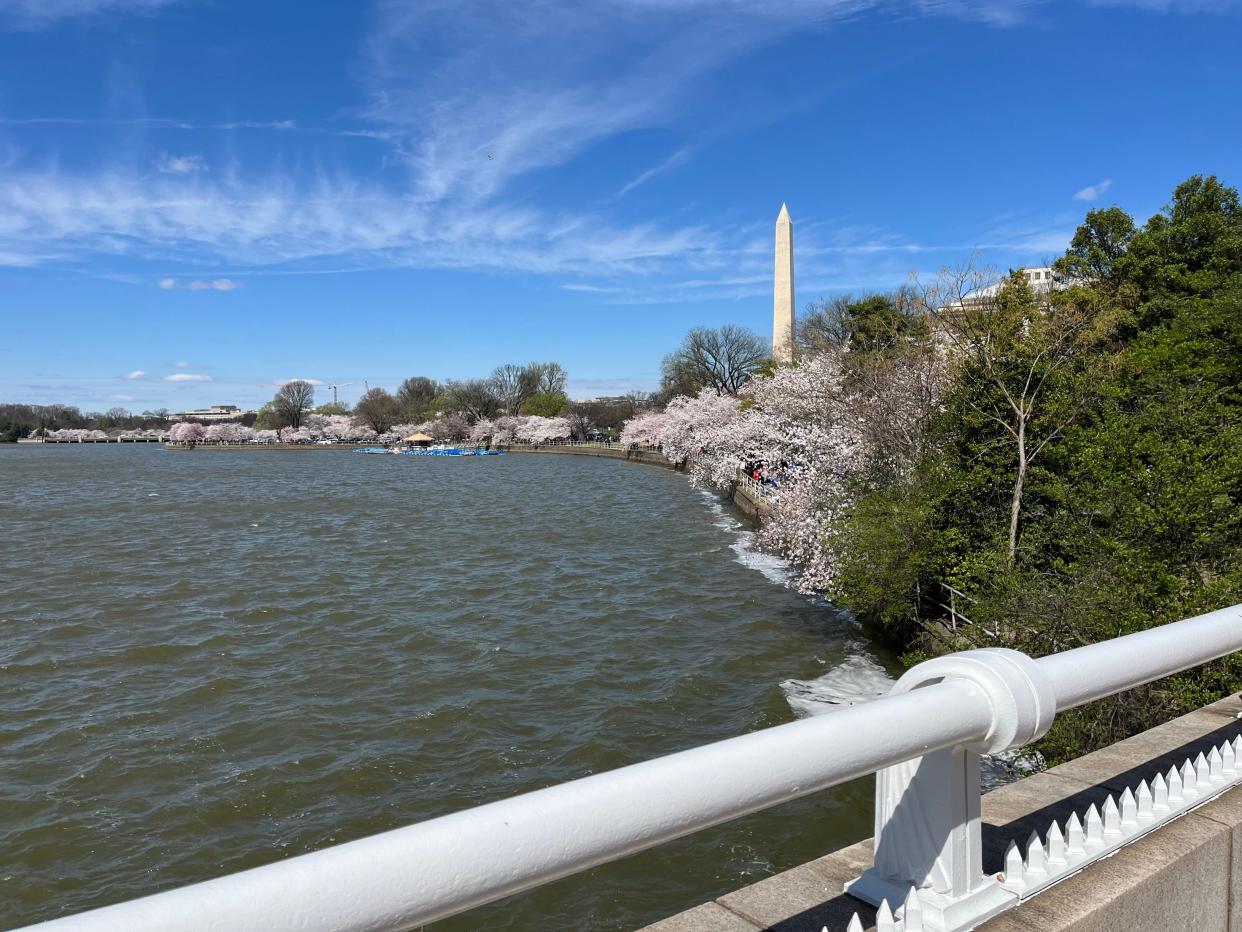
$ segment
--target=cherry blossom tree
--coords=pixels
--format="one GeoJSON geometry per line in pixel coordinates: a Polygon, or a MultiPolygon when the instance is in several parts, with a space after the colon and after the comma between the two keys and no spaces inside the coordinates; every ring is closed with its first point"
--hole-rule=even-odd
{"type": "Polygon", "coordinates": [[[526,419],[519,417],[500,417],[495,420],[492,441],[492,445],[503,445],[510,444],[515,440],[518,428],[526,419]]]}
{"type": "Polygon", "coordinates": [[[419,423],[404,423],[395,425],[378,437],[392,437],[399,440],[418,432],[430,433],[430,422],[421,422],[419,423]]]}
{"type": "Polygon", "coordinates": [[[552,417],[530,416],[523,419],[521,424],[517,427],[515,432],[518,439],[531,443],[545,443],[556,440],[568,439],[571,435],[571,428],[568,420],[563,417],[552,417]]]}
{"type": "MultiPolygon", "coordinates": [[[[842,520],[858,495],[876,475],[903,475],[916,462],[925,424],[939,410],[944,356],[933,348],[878,357],[854,355],[843,349],[803,358],[796,365],[778,368],[770,377],[752,379],[742,392],[746,403],[707,389],[694,398],[680,397],[668,403],[660,435],[666,457],[676,462],[685,461],[692,482],[728,492],[741,469],[762,465],[765,481],[771,483],[770,508],[759,533],[760,544],[788,559],[798,569],[797,586],[805,592],[821,591],[831,586],[838,560],[835,544],[842,520]]],[[[631,437],[638,432],[626,424],[631,437]]]]}
{"type": "Polygon", "coordinates": [[[246,441],[252,438],[255,431],[236,423],[223,423],[211,425],[205,429],[205,439],[209,441],[235,443],[246,441]]]}
{"type": "Polygon", "coordinates": [[[173,425],[169,432],[169,438],[172,442],[187,443],[201,442],[206,439],[207,434],[206,429],[202,424],[195,422],[180,422],[173,425]]]}
{"type": "Polygon", "coordinates": [[[420,425],[423,430],[439,442],[456,442],[466,439],[470,432],[470,425],[461,414],[454,413],[433,421],[426,425],[420,425]]]}
{"type": "Polygon", "coordinates": [[[490,442],[495,431],[495,421],[487,418],[482,418],[475,423],[471,428],[467,438],[470,441],[476,443],[486,443],[490,442]]]}
{"type": "Polygon", "coordinates": [[[638,413],[623,424],[621,434],[621,442],[627,445],[636,444],[656,446],[662,444],[663,433],[667,418],[664,412],[646,411],[638,413]]]}

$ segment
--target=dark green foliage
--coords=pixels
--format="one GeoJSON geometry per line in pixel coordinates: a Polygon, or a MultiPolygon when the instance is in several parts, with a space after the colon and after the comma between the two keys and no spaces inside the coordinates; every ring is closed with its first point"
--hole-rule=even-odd
{"type": "MultiPolygon", "coordinates": [[[[1014,464],[1003,430],[980,414],[980,397],[958,404],[968,372],[949,390],[947,412],[933,427],[932,452],[914,479],[863,497],[842,534],[845,551],[837,598],[916,656],[997,643],[1040,656],[1242,602],[1242,215],[1236,191],[1211,178],[1194,177],[1177,187],[1171,205],[1136,232],[1123,211],[1091,211],[1057,270],[1074,283],[1056,296],[1048,314],[1075,313],[1081,322],[1074,363],[1052,372],[1043,416],[1055,420],[1074,408],[1064,427],[1027,474],[1020,539],[1012,566],[1004,559],[1014,464]],[[948,633],[936,594],[944,582],[975,596],[965,613],[977,624],[948,633]]],[[[1063,715],[1039,747],[1053,761],[1082,754],[1237,689],[1242,661],[1229,659],[1063,715]]]]}
{"type": "Polygon", "coordinates": [[[526,415],[534,415],[546,417],[555,417],[566,413],[570,407],[569,398],[562,392],[539,392],[525,399],[521,404],[520,413],[526,415]]]}

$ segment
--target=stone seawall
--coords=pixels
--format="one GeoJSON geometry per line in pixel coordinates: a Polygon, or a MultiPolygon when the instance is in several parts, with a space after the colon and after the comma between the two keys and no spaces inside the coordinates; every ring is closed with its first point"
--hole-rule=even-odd
{"type": "Polygon", "coordinates": [[[684,472],[684,464],[671,462],[662,453],[652,450],[631,450],[620,447],[576,447],[552,444],[504,447],[505,452],[518,454],[535,453],[588,456],[618,459],[658,466],[684,472]]]}
{"type": "Polygon", "coordinates": [[[746,484],[742,482],[736,482],[733,487],[732,500],[735,506],[758,524],[762,524],[770,512],[772,507],[770,503],[746,484]]]}
{"type": "MultiPolygon", "coordinates": [[[[977,928],[989,932],[1130,932],[1134,930],[1242,930],[1242,787],[1237,787],[1082,870],[977,928]]],[[[1023,845],[1033,830],[1045,833],[1054,819],[1063,825],[1071,813],[1082,814],[1090,804],[1101,806],[1105,798],[1242,734],[1242,697],[1235,695],[1108,747],[992,791],[982,797],[982,835],[985,873],[1003,872],[1005,850],[1011,838],[1023,845]]],[[[872,862],[873,840],[868,839],[723,896],[645,928],[643,932],[749,932],[774,929],[783,932],[842,932],[856,911],[868,929],[874,928],[875,910],[841,891],[872,862]]]]}
{"type": "Polygon", "coordinates": [[[165,449],[177,452],[253,451],[280,450],[287,450],[304,452],[323,451],[350,451],[358,449],[364,445],[357,443],[310,444],[282,443],[263,443],[249,444],[243,443],[199,444],[165,443],[165,449]]]}

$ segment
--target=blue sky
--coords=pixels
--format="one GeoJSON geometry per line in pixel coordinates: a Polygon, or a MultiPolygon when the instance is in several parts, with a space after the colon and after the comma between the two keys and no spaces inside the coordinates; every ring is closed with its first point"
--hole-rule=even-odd
{"type": "Polygon", "coordinates": [[[660,359],[692,325],[734,322],[768,333],[771,313],[772,225],[782,200],[794,215],[798,304],[841,291],[889,288],[977,254],[998,267],[1038,263],[1061,252],[1086,209],[1116,203],[1145,220],[1191,172],[1214,172],[1233,185],[1241,183],[1242,2],[1225,0],[1048,3],[1035,0],[785,0],[600,0],[580,4],[517,0],[307,3],[302,0],[5,0],[0,5],[0,400],[134,409],[262,401],[289,377],[341,383],[343,400],[416,373],[450,379],[485,373],[502,362],[555,358],[568,368],[576,398],[654,386],[660,359]]]}

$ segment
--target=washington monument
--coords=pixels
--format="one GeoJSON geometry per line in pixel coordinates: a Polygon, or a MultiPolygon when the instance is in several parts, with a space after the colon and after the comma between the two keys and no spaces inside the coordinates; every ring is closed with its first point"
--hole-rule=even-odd
{"type": "Polygon", "coordinates": [[[776,221],[775,240],[774,311],[773,317],[772,356],[778,363],[787,363],[792,361],[794,353],[794,324],[793,227],[787,206],[783,203],[776,221]]]}

